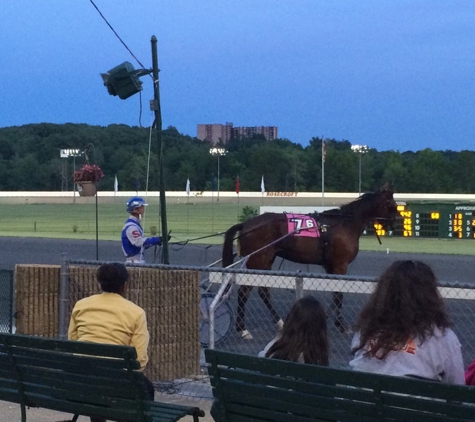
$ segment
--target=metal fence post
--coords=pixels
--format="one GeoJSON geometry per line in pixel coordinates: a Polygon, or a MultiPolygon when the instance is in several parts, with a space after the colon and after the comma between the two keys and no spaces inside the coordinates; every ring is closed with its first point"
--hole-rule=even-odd
{"type": "Polygon", "coordinates": [[[68,266],[67,253],[62,253],[61,264],[60,276],[59,295],[59,304],[58,327],[58,337],[61,339],[67,339],[68,324],[67,317],[69,301],[69,279],[68,266]]]}
{"type": "Polygon", "coordinates": [[[299,300],[299,299],[303,298],[303,277],[300,276],[300,271],[299,271],[295,282],[296,286],[295,291],[295,300],[299,300]]]}
{"type": "Polygon", "coordinates": [[[228,292],[228,287],[230,284],[235,282],[235,274],[230,274],[222,273],[223,281],[217,293],[209,307],[209,348],[214,350],[215,346],[215,313],[216,309],[220,304],[224,295],[228,292]]]}
{"type": "Polygon", "coordinates": [[[9,312],[10,318],[9,329],[9,333],[13,333],[14,318],[16,318],[16,312],[14,300],[14,271],[12,271],[8,274],[10,275],[9,279],[10,293],[10,303],[9,312]]]}

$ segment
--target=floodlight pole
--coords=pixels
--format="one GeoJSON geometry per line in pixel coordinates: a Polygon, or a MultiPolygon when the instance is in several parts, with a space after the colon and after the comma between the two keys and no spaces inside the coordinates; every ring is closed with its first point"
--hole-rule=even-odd
{"type": "Polygon", "coordinates": [[[159,176],[160,207],[162,230],[163,262],[165,264],[169,264],[168,241],[168,236],[165,193],[164,172],[163,168],[164,160],[162,136],[162,125],[159,92],[159,76],[157,45],[157,38],[153,35],[151,39],[152,53],[152,62],[153,68],[152,73],[153,77],[154,97],[153,108],[155,115],[155,127],[159,152],[158,156],[159,176]]]}
{"type": "Polygon", "coordinates": [[[210,150],[210,154],[214,156],[216,155],[218,160],[218,164],[217,171],[218,169],[217,176],[217,202],[219,202],[220,184],[220,156],[222,156],[226,155],[228,151],[226,149],[222,148],[211,148],[210,150]]]}
{"type": "Polygon", "coordinates": [[[369,149],[367,145],[351,145],[351,150],[359,155],[359,179],[358,190],[358,194],[360,197],[362,191],[361,187],[362,181],[362,155],[368,152],[369,149]]]}

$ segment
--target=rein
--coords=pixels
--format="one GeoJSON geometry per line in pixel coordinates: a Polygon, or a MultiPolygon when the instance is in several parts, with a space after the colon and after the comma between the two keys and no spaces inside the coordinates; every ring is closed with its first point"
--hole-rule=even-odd
{"type": "Polygon", "coordinates": [[[220,232],[213,234],[205,236],[189,239],[182,241],[177,242],[173,242],[173,244],[177,245],[181,245],[184,246],[190,242],[194,241],[208,238],[222,235],[226,233],[225,230],[224,232],[220,232]]]}
{"type": "Polygon", "coordinates": [[[248,258],[255,254],[260,252],[265,249],[275,244],[292,235],[298,231],[304,229],[296,229],[290,232],[289,232],[281,237],[262,247],[245,256],[244,258],[248,258]]]}
{"type": "MultiPolygon", "coordinates": [[[[390,221],[391,219],[384,217],[382,217],[378,218],[378,217],[374,220],[379,221],[390,221]]],[[[382,245],[382,243],[379,235],[375,230],[375,235],[380,245],[382,245]]]]}
{"type": "MultiPolygon", "coordinates": [[[[184,247],[185,246],[190,242],[203,239],[221,235],[225,234],[225,232],[219,232],[214,234],[185,240],[186,241],[173,242],[169,242],[170,245],[175,245],[184,247]]],[[[152,263],[156,263],[155,262],[159,254],[160,246],[155,245],[154,248],[154,257],[152,263]]],[[[178,249],[174,249],[175,251],[180,250],[180,248],[176,248],[178,249]]]]}
{"type": "Polygon", "coordinates": [[[379,234],[376,232],[375,231],[375,235],[380,245],[382,245],[382,244],[379,234]]]}

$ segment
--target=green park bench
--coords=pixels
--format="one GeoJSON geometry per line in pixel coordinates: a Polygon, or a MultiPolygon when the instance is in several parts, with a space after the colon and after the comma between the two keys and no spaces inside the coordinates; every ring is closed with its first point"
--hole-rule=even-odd
{"type": "Polygon", "coordinates": [[[80,415],[102,417],[112,421],[145,422],[173,422],[190,414],[196,422],[205,414],[200,408],[151,401],[145,389],[143,373],[136,371],[139,367],[135,348],[128,346],[98,344],[11,334],[0,333],[0,400],[21,404],[21,422],[27,422],[27,407],[44,408],[72,414],[71,422],[75,422],[80,415]]]}
{"type": "Polygon", "coordinates": [[[261,358],[207,349],[205,353],[214,397],[216,401],[214,406],[221,416],[216,422],[268,421],[277,422],[291,421],[298,422],[321,421],[361,422],[382,421],[426,422],[475,421],[475,387],[453,385],[407,377],[397,377],[298,363],[267,358],[261,358]]]}

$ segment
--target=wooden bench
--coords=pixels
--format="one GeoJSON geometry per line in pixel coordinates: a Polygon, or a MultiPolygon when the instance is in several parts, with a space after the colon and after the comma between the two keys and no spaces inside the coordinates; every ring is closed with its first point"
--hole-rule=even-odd
{"type": "Polygon", "coordinates": [[[106,345],[10,334],[0,334],[0,400],[21,404],[21,422],[27,422],[27,407],[41,407],[75,415],[70,421],[75,422],[79,415],[102,417],[112,421],[145,422],[155,422],[176,421],[187,415],[192,415],[195,422],[205,414],[200,408],[151,401],[146,391],[143,374],[135,370],[139,367],[135,348],[128,346],[106,345]]]}
{"type": "Polygon", "coordinates": [[[358,421],[362,422],[381,421],[427,422],[444,421],[475,421],[475,387],[452,385],[406,377],[397,377],[359,372],[271,359],[241,355],[207,349],[205,353],[214,396],[216,400],[214,407],[223,418],[216,418],[217,422],[268,421],[277,422],[282,421],[358,421]]]}

